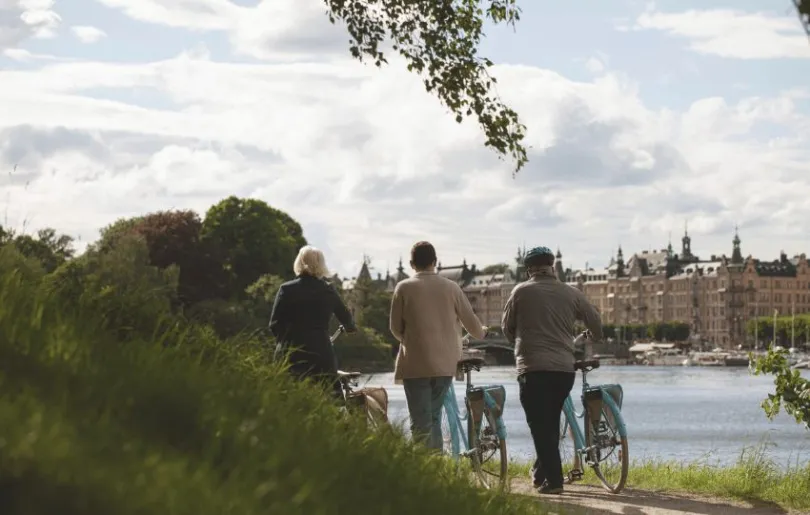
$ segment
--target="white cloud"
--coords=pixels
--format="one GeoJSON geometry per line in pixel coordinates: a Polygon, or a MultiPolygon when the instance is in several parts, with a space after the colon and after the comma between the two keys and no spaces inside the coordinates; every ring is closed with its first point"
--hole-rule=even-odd
{"type": "MultiPolygon", "coordinates": [[[[89,241],[112,219],[159,209],[190,208],[201,211],[229,194],[262,198],[301,221],[309,239],[329,252],[330,266],[351,275],[363,252],[375,257],[379,268],[395,263],[416,238],[435,241],[445,265],[465,258],[480,265],[509,260],[521,243],[560,246],[567,264],[605,261],[620,239],[627,251],[649,245],[664,247],[668,231],[677,235],[688,217],[696,249],[705,254],[729,252],[732,225],[740,223],[746,252],[775,254],[772,242],[778,238],[787,251],[805,251],[806,238],[787,222],[810,217],[810,187],[805,180],[810,138],[806,92],[791,90],[769,97],[752,96],[733,103],[723,97],[698,99],[682,112],[648,107],[641,99],[641,85],[609,68],[607,56],[598,53],[588,65],[596,77],[588,82],[574,82],[553,71],[524,65],[496,66],[500,91],[528,125],[527,143],[532,146],[529,165],[513,180],[508,166],[483,147],[481,131],[473,122],[458,123],[397,60],[381,70],[346,59],[346,34],[329,24],[318,0],[262,0],[250,8],[224,0],[97,0],[140,21],[196,31],[224,33],[237,53],[268,60],[265,64],[215,62],[203,46],[160,62],[128,63],[79,61],[31,63],[34,55],[6,49],[32,69],[0,71],[0,167],[14,173],[0,173],[0,195],[11,200],[7,208],[12,225],[54,226],[89,241]],[[765,224],[770,218],[781,222],[776,228],[765,224]]],[[[111,43],[116,32],[102,24],[111,43]]]]}
{"type": "Polygon", "coordinates": [[[599,74],[605,70],[605,64],[600,60],[594,57],[590,57],[585,63],[585,66],[588,71],[594,74],[599,74]]]}
{"type": "Polygon", "coordinates": [[[667,13],[651,10],[642,13],[637,19],[633,28],[637,30],[658,30],[689,41],[691,49],[699,53],[715,55],[727,58],[748,59],[799,58],[810,58],[810,45],[798,19],[794,16],[778,16],[766,13],[748,13],[743,11],[727,9],[693,10],[675,13],[667,13]]]}
{"type": "Polygon", "coordinates": [[[38,38],[51,38],[56,35],[56,31],[61,21],[61,17],[53,10],[54,0],[0,0],[0,50],[14,48],[21,42],[31,37],[38,38]]]}
{"type": "Polygon", "coordinates": [[[71,30],[75,37],[83,43],[90,44],[97,42],[107,36],[106,32],[98,28],[91,26],[72,26],[71,30]]]}
{"type": "Polygon", "coordinates": [[[57,58],[53,56],[45,54],[36,54],[21,48],[8,48],[2,51],[2,55],[12,60],[19,62],[28,62],[38,60],[57,60],[57,58]]]}
{"type": "Polygon", "coordinates": [[[249,7],[235,4],[228,0],[96,0],[110,7],[118,9],[134,19],[155,24],[198,31],[215,31],[227,34],[234,50],[239,54],[261,59],[287,60],[305,57],[322,56],[326,53],[348,54],[344,44],[348,38],[344,28],[329,24],[325,6],[321,0],[259,0],[255,6],[249,7]]]}
{"type": "Polygon", "coordinates": [[[574,82],[551,71],[525,66],[497,67],[501,92],[528,124],[532,161],[516,180],[482,143],[480,131],[473,123],[456,124],[435,99],[424,92],[420,81],[396,64],[382,70],[347,62],[254,65],[214,62],[198,51],[161,62],[138,64],[79,62],[50,64],[32,71],[0,71],[0,164],[17,167],[16,175],[2,180],[0,190],[14,200],[8,209],[13,220],[32,219],[32,225],[53,225],[92,241],[98,228],[118,217],[159,209],[186,207],[204,211],[210,204],[230,194],[260,197],[302,221],[309,238],[330,251],[330,263],[345,274],[364,251],[392,264],[417,237],[435,240],[445,264],[465,258],[483,264],[511,259],[515,246],[525,241],[559,245],[574,265],[606,259],[619,238],[626,246],[664,246],[667,232],[678,232],[685,218],[694,219],[695,247],[713,253],[729,252],[730,228],[739,221],[748,251],[770,248],[774,238],[781,237],[798,250],[803,241],[788,226],[764,229],[756,225],[770,218],[802,220],[810,215],[806,178],[810,122],[796,110],[803,96],[793,90],[775,98],[749,98],[732,105],[720,98],[699,100],[683,113],[651,110],[639,99],[638,84],[609,72],[590,82],[574,82]],[[132,91],[162,96],[163,109],[144,107],[128,101],[132,91]],[[760,123],[782,127],[791,137],[767,138],[754,135],[760,123]]]}

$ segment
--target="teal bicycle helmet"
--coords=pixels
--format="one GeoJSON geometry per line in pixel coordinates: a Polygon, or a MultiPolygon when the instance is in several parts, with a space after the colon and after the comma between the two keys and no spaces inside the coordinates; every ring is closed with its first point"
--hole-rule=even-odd
{"type": "Polygon", "coordinates": [[[548,256],[554,257],[554,253],[547,247],[543,246],[539,246],[531,249],[524,255],[524,260],[528,260],[536,257],[543,256],[547,255],[548,256]]]}

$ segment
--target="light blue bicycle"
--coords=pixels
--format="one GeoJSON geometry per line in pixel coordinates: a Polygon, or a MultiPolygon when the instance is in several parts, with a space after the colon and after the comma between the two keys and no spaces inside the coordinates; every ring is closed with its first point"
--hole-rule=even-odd
{"type": "Polygon", "coordinates": [[[621,385],[613,384],[590,386],[587,381],[587,374],[600,366],[599,360],[581,360],[576,362],[575,369],[582,372],[582,402],[584,410],[580,413],[576,412],[572,396],[566,398],[560,423],[560,451],[566,483],[570,483],[582,479],[583,471],[582,462],[591,467],[606,490],[612,493],[619,493],[625,486],[629,467],[627,430],[621,412],[623,393],[621,385]],[[582,427],[577,421],[578,418],[584,418],[582,427]]]}
{"type": "Polygon", "coordinates": [[[455,390],[452,384],[445,398],[442,413],[442,434],[444,442],[444,452],[452,457],[458,462],[461,457],[469,458],[473,473],[483,488],[505,488],[508,483],[508,467],[506,441],[506,429],[502,417],[505,400],[505,388],[501,385],[473,386],[471,378],[472,370],[479,371],[484,362],[481,358],[462,359],[458,364],[457,380],[466,376],[465,404],[466,408],[465,416],[461,417],[455,390]],[[466,420],[466,433],[461,421],[466,420]]]}

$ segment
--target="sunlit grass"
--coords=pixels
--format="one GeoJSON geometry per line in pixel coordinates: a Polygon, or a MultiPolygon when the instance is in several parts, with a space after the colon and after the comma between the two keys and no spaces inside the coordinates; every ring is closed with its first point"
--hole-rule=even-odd
{"type": "Polygon", "coordinates": [[[267,349],[250,338],[221,342],[210,331],[194,325],[157,333],[153,341],[119,342],[96,323],[95,314],[68,315],[46,295],[35,280],[16,272],[0,249],[0,514],[13,515],[159,514],[164,515],[282,514],[290,515],[454,513],[514,515],[545,512],[537,502],[479,489],[456,471],[450,462],[409,444],[397,429],[371,433],[363,419],[341,417],[336,406],[314,387],[292,381],[281,367],[269,362],[267,349]]]}
{"type": "MultiPolygon", "coordinates": [[[[690,464],[655,460],[638,460],[631,463],[627,487],[670,492],[687,492],[748,501],[763,501],[775,503],[786,509],[803,510],[810,509],[810,464],[786,464],[782,466],[769,457],[765,445],[743,449],[736,463],[729,466],[712,465],[707,458],[690,464]]],[[[510,474],[511,478],[529,478],[530,465],[523,463],[510,463],[510,474]]],[[[583,477],[583,484],[600,485],[594,473],[588,467],[583,477]]]]}

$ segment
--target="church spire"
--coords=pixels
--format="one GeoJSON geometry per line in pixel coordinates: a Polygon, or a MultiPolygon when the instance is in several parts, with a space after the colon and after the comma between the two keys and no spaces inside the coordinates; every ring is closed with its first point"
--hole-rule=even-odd
{"type": "Polygon", "coordinates": [[[623,257],[623,252],[620,244],[619,245],[617,255],[616,264],[617,268],[616,269],[616,277],[623,277],[625,274],[625,265],[623,257]]]}
{"type": "Polygon", "coordinates": [[[731,260],[731,264],[743,264],[743,259],[741,251],[741,240],[739,236],[738,228],[739,227],[735,225],[734,237],[732,241],[733,245],[733,250],[731,260]]]}
{"type": "Polygon", "coordinates": [[[682,259],[687,260],[692,258],[691,245],[691,239],[688,233],[688,223],[689,222],[685,221],[685,228],[684,235],[682,239],[682,259]]]}
{"type": "Polygon", "coordinates": [[[558,246],[556,255],[555,264],[555,272],[559,280],[564,282],[566,281],[565,272],[563,268],[562,259],[562,255],[560,250],[558,246]]]}

